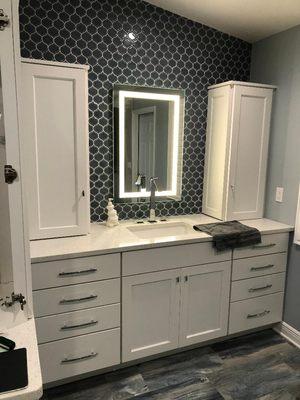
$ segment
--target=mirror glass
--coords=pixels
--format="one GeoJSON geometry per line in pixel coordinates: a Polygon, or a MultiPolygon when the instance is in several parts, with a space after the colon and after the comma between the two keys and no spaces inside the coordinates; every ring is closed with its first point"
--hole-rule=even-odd
{"type": "Polygon", "coordinates": [[[150,194],[150,177],[157,177],[157,189],[156,196],[164,200],[169,199],[179,200],[181,196],[182,155],[183,147],[184,92],[180,90],[164,89],[119,85],[114,88],[114,120],[115,148],[115,177],[114,181],[115,201],[137,201],[149,198],[150,194]]]}

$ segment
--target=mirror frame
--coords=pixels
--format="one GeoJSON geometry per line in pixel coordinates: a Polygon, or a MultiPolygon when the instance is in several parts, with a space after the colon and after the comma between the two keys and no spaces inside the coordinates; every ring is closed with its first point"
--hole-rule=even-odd
{"type": "Polygon", "coordinates": [[[150,195],[150,191],[140,192],[126,192],[125,187],[125,98],[134,98],[158,100],[166,100],[174,102],[174,124],[172,150],[172,167],[171,190],[156,191],[156,197],[162,200],[181,200],[182,173],[183,151],[184,123],[184,108],[185,92],[181,89],[170,89],[129,85],[122,85],[116,84],[113,89],[113,121],[114,143],[114,198],[116,202],[144,202],[149,200],[150,195]]]}

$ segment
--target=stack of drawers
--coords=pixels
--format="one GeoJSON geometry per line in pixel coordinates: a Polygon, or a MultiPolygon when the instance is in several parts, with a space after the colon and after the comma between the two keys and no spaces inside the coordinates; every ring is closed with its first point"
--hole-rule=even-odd
{"type": "Polygon", "coordinates": [[[120,363],[120,254],[106,255],[37,263],[32,265],[33,287],[33,301],[43,378],[43,382],[47,383],[95,370],[100,369],[120,363]]]}
{"type": "Polygon", "coordinates": [[[237,249],[233,253],[233,261],[231,291],[229,327],[229,334],[231,334],[281,321],[282,317],[284,291],[288,244],[289,233],[280,233],[276,234],[263,235],[261,244],[250,247],[237,249]]]}

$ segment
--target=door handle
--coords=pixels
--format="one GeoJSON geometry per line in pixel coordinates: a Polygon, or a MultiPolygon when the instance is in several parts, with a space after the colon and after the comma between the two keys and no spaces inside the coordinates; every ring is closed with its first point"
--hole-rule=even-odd
{"type": "Polygon", "coordinates": [[[91,321],[79,324],[69,325],[65,325],[60,328],[62,330],[69,330],[83,328],[91,326],[98,324],[98,321],[92,320],[91,321]]]}
{"type": "Polygon", "coordinates": [[[272,287],[272,284],[267,284],[267,285],[260,287],[254,288],[250,288],[249,287],[248,292],[254,292],[262,290],[264,290],[268,289],[272,287]]]}
{"type": "Polygon", "coordinates": [[[271,243],[267,244],[261,244],[253,245],[252,248],[259,248],[257,249],[262,248],[270,248],[276,246],[276,243],[271,243]]]}
{"type": "Polygon", "coordinates": [[[88,274],[97,272],[98,269],[96,268],[89,268],[89,269],[74,271],[65,272],[63,271],[58,274],[59,277],[75,276],[78,275],[88,274]]]}
{"type": "Polygon", "coordinates": [[[78,302],[85,301],[87,301],[95,299],[99,296],[95,295],[90,295],[88,296],[79,298],[67,299],[63,299],[59,301],[59,304],[66,304],[78,302]]]}
{"type": "Polygon", "coordinates": [[[262,317],[270,313],[270,310],[264,310],[263,312],[254,314],[249,314],[247,315],[247,319],[256,318],[262,317]]]}
{"type": "Polygon", "coordinates": [[[257,271],[265,269],[268,269],[274,267],[274,264],[270,264],[268,265],[257,267],[252,267],[251,266],[250,271],[257,271]]]}
{"type": "Polygon", "coordinates": [[[77,361],[81,361],[96,357],[99,354],[96,352],[91,352],[90,354],[79,357],[71,358],[66,357],[66,358],[61,361],[62,364],[67,363],[75,362],[77,361]]]}

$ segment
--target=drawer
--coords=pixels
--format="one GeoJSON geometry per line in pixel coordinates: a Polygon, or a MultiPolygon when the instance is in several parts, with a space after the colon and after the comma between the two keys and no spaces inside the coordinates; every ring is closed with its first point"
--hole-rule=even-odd
{"type": "Polygon", "coordinates": [[[211,242],[186,245],[182,245],[167,247],[143,250],[132,251],[123,253],[122,258],[122,270],[123,276],[133,275],[143,273],[184,267],[231,260],[231,251],[227,251],[219,252],[213,247],[211,242]]]}
{"type": "Polygon", "coordinates": [[[286,252],[288,248],[289,234],[287,233],[279,233],[277,234],[270,234],[262,235],[262,243],[255,245],[247,247],[235,249],[233,252],[233,258],[235,259],[240,258],[249,257],[273,253],[286,252]]]}
{"type": "Polygon", "coordinates": [[[100,281],[96,282],[57,288],[41,290],[33,292],[34,313],[36,317],[47,316],[47,315],[56,314],[83,309],[109,304],[118,303],[120,302],[120,279],[112,279],[105,281],[100,281]]]}
{"type": "Polygon", "coordinates": [[[277,253],[279,254],[274,254],[248,258],[233,260],[232,280],[236,280],[249,278],[271,274],[285,271],[287,263],[287,253],[277,253]]]}
{"type": "Polygon", "coordinates": [[[42,370],[43,384],[48,383],[100,369],[115,365],[120,363],[120,328],[112,330],[85,335],[78,337],[61,340],[45,344],[39,345],[39,352],[42,370]]]}
{"type": "Polygon", "coordinates": [[[105,306],[76,311],[69,313],[65,313],[57,315],[38,318],[35,319],[38,341],[39,343],[43,343],[66,338],[115,328],[120,326],[120,304],[114,304],[105,306]]]}
{"type": "Polygon", "coordinates": [[[284,291],[285,279],[285,273],[279,273],[277,274],[267,275],[265,276],[248,279],[237,281],[232,282],[231,291],[231,302],[237,301],[260,296],[272,293],[280,292],[284,291]]]}
{"type": "Polygon", "coordinates": [[[277,293],[246,300],[235,302],[230,304],[229,334],[247,330],[281,321],[282,317],[283,303],[283,292],[277,293]]]}
{"type": "Polygon", "coordinates": [[[120,277],[120,254],[111,254],[109,255],[105,255],[62,260],[37,263],[32,264],[32,274],[33,290],[48,288],[81,283],[120,277]]]}

